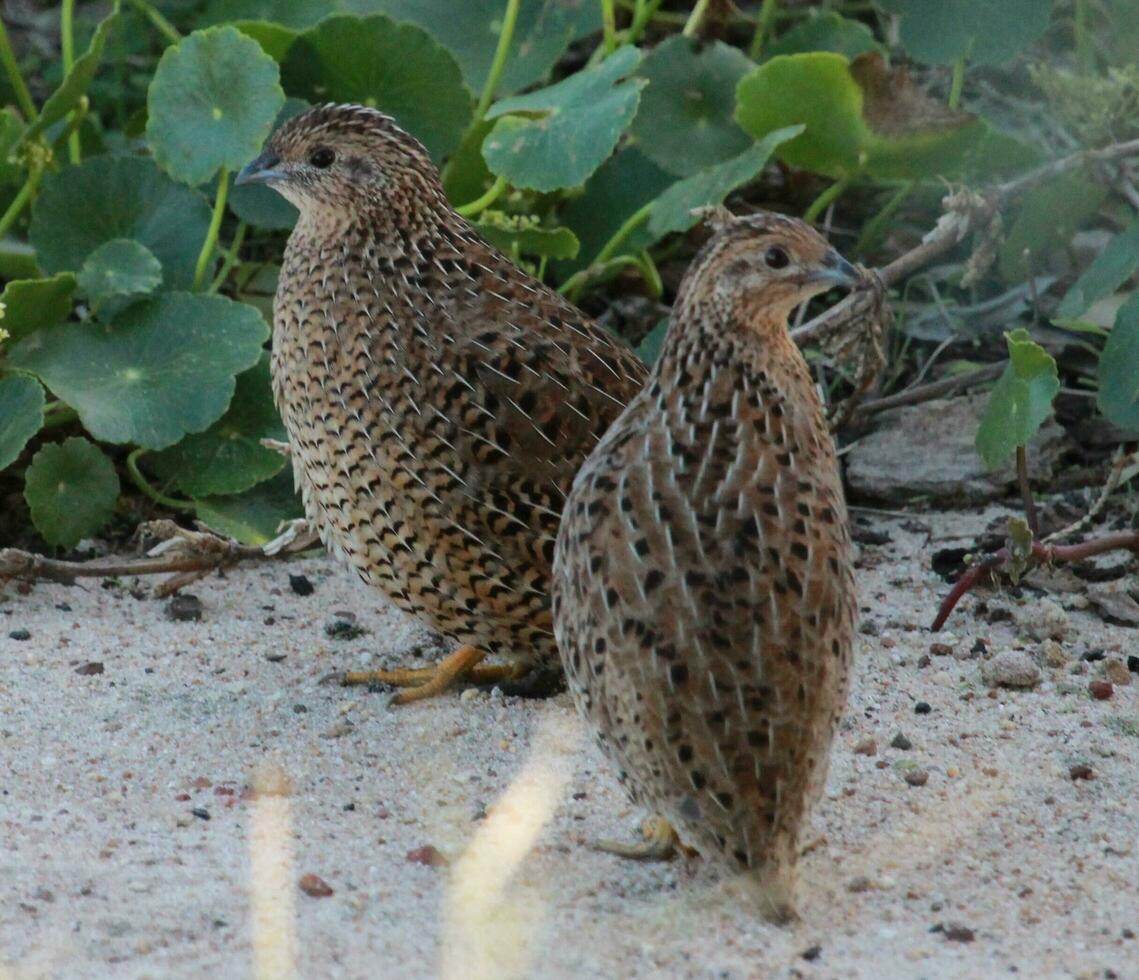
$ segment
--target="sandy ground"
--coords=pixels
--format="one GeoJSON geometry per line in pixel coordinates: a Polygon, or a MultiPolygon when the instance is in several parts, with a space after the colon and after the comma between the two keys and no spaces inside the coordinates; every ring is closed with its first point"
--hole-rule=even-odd
{"type": "MultiPolygon", "coordinates": [[[[6,590],[0,620],[0,977],[230,977],[299,975],[305,977],[905,977],[1139,977],[1139,678],[1101,702],[1087,693],[1105,663],[1081,663],[1084,652],[1139,653],[1132,633],[1075,608],[1062,646],[1072,662],[1047,668],[1036,690],[990,690],[981,679],[978,639],[993,653],[1040,647],[1016,621],[990,621],[969,598],[940,638],[924,630],[945,587],[928,569],[928,553],[980,527],[977,515],[936,515],[931,542],[916,524],[878,517],[893,542],[863,549],[860,575],[864,612],[855,689],[811,836],[822,839],[804,860],[800,923],[784,929],[762,923],[695,860],[645,866],[591,851],[588,840],[633,836],[639,818],[588,741],[565,696],[540,703],[480,691],[390,711],[384,695],[320,682],[335,669],[400,663],[430,638],[325,558],[241,568],[194,586],[205,611],[201,622],[171,622],[162,602],[131,596],[132,583],[6,590]],[[352,611],[370,632],[353,639],[330,639],[324,624],[338,610],[352,611]],[[429,844],[451,862],[445,867],[408,859],[429,844]],[[305,598],[290,590],[289,573],[306,575],[316,590],[305,598]],[[299,886],[303,875],[316,875],[332,895],[311,895],[299,886]],[[1090,766],[1092,779],[1072,779],[1072,766],[1090,766]],[[900,732],[913,747],[890,746],[900,732]]],[[[1032,623],[1044,620],[1037,596],[986,598],[1032,623]]]]}

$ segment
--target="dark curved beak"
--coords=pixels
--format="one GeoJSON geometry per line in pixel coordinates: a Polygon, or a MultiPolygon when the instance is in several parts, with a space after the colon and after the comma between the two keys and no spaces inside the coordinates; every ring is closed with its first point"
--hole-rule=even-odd
{"type": "Polygon", "coordinates": [[[829,285],[848,287],[853,287],[861,281],[862,277],[854,265],[847,260],[834,249],[830,249],[827,253],[821,266],[810,275],[811,282],[825,283],[829,285]]]}
{"type": "Polygon", "coordinates": [[[279,168],[281,161],[279,155],[272,150],[266,149],[240,171],[234,181],[235,185],[254,183],[270,183],[274,181],[283,179],[285,175],[279,168]]]}

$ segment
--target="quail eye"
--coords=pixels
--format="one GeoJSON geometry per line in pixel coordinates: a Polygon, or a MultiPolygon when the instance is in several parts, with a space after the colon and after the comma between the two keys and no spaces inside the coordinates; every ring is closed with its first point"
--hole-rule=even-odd
{"type": "Polygon", "coordinates": [[[790,261],[788,254],[785,249],[777,246],[772,246],[766,252],[764,258],[766,263],[769,268],[776,270],[784,268],[788,266],[790,261]]]}
{"type": "Polygon", "coordinates": [[[326,169],[335,161],[335,153],[330,149],[326,147],[319,147],[311,153],[309,160],[310,164],[315,167],[321,169],[326,169]]]}

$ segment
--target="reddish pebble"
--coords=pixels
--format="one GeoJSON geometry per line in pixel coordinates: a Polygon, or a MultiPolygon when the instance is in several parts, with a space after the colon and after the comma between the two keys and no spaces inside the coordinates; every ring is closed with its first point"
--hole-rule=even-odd
{"type": "Polygon", "coordinates": [[[875,739],[868,737],[862,739],[855,744],[852,750],[854,754],[869,756],[873,756],[877,754],[877,745],[875,739]]]}
{"type": "Polygon", "coordinates": [[[233,788],[222,786],[218,786],[214,788],[214,794],[218,796],[232,796],[236,793],[233,788]]]}
{"type": "Polygon", "coordinates": [[[914,769],[905,771],[904,780],[908,785],[918,787],[926,785],[929,778],[928,773],[922,769],[914,769]]]}
{"type": "Polygon", "coordinates": [[[191,782],[191,788],[195,790],[200,790],[209,788],[212,786],[212,782],[208,779],[204,777],[198,777],[191,782]]]}
{"type": "Polygon", "coordinates": [[[937,656],[953,656],[953,646],[942,642],[935,642],[930,645],[929,650],[930,654],[937,656]]]}
{"type": "Polygon", "coordinates": [[[447,866],[449,862],[445,856],[432,845],[427,845],[408,851],[405,858],[408,862],[437,867],[447,866]]]}
{"type": "Polygon", "coordinates": [[[186,793],[180,793],[174,797],[175,800],[181,802],[189,801],[192,797],[186,793]]]}
{"type": "Polygon", "coordinates": [[[1091,780],[1095,778],[1095,773],[1091,766],[1084,764],[1071,765],[1069,771],[1070,778],[1074,781],[1079,780],[1091,780]]]}
{"type": "Polygon", "coordinates": [[[309,873],[301,877],[299,881],[299,887],[303,892],[311,897],[318,898],[328,897],[334,895],[334,890],[322,878],[317,875],[309,873]]]}
{"type": "Polygon", "coordinates": [[[943,927],[943,932],[946,940],[955,942],[972,943],[975,939],[975,934],[974,930],[966,926],[958,924],[948,924],[943,927]]]}
{"type": "Polygon", "coordinates": [[[1097,680],[1089,683],[1088,690],[1092,697],[1098,700],[1106,700],[1112,697],[1114,690],[1113,683],[1103,680],[1097,680]]]}

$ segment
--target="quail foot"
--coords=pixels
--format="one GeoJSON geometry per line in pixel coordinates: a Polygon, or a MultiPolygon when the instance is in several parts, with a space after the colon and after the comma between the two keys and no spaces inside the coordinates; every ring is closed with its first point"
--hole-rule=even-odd
{"type": "MultiPolygon", "coordinates": [[[[718,217],[720,226],[692,263],[679,289],[661,354],[648,381],[589,457],[573,484],[557,541],[553,589],[555,630],[575,703],[635,802],[666,818],[684,842],[744,883],[761,913],[776,921],[793,917],[798,837],[824,782],[830,747],[847,699],[856,611],[850,540],[838,463],[814,382],[787,328],[787,315],[806,299],[835,285],[851,286],[859,276],[813,229],[797,220],[763,213],[744,218],[718,217]]],[[[659,844],[659,821],[650,825],[659,844]]]]}
{"type": "Polygon", "coordinates": [[[239,182],[265,182],[298,207],[299,217],[286,247],[275,303],[271,369],[274,394],[288,433],[294,469],[308,517],[326,545],[403,610],[439,631],[456,650],[435,668],[349,673],[344,682],[406,685],[397,703],[435,695],[463,677],[482,682],[558,665],[550,615],[549,580],[556,530],[572,477],[596,442],[639,388],[647,373],[639,359],[554,292],[491,248],[448,203],[436,168],[422,145],[381,112],[358,105],[322,105],[294,117],[272,136],[262,154],[241,172],[239,182]],[[481,665],[487,654],[507,660],[505,668],[481,665]]]}

